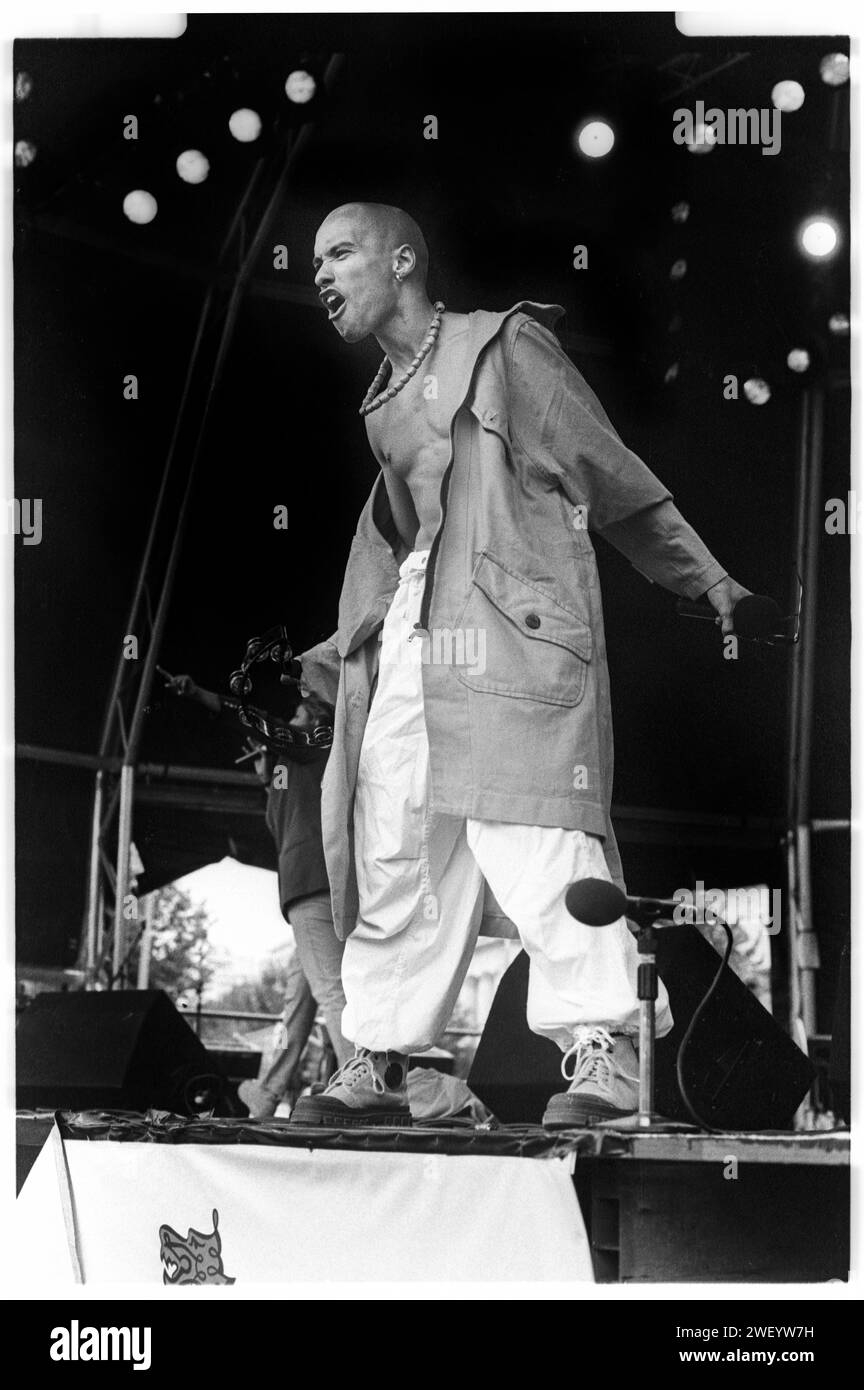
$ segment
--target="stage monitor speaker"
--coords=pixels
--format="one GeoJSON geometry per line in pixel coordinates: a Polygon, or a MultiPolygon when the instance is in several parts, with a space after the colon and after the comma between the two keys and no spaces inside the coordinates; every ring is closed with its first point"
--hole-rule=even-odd
{"type": "Polygon", "coordinates": [[[133,991],[42,993],[19,1015],[16,1032],[16,1066],[19,1108],[147,1110],[152,1107],[188,1115],[221,1108],[226,1091],[224,1080],[198,1038],[163,991],[133,991]]]}
{"type": "MultiPolygon", "coordinates": [[[[734,973],[726,967],[719,986],[697,1026],[686,1052],[684,1074],[690,1096],[702,1118],[717,1129],[787,1129],[816,1072],[812,1064],[734,973]]],[[[503,975],[467,1081],[470,1087],[503,1123],[539,1123],[550,1096],[567,1088],[560,1071],[561,1053],[556,1044],[529,1031],[526,1020],[528,956],[522,951],[503,975]]],[[[692,926],[666,928],[658,932],[658,971],[667,988],[675,1024],[672,1032],[657,1042],[655,1111],[667,1119],[687,1121],[691,1118],[680,1095],[675,1063],[682,1038],[719,965],[717,953],[692,926]]]]}

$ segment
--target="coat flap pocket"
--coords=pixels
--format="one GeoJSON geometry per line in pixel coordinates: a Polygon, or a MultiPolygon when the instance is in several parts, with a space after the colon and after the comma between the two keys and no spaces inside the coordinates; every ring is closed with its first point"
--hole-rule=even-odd
{"type": "Polygon", "coordinates": [[[475,568],[473,580],[491,602],[529,637],[563,646],[587,662],[591,660],[593,645],[591,629],[547,589],[514,574],[485,552],[480,557],[475,568]]]}

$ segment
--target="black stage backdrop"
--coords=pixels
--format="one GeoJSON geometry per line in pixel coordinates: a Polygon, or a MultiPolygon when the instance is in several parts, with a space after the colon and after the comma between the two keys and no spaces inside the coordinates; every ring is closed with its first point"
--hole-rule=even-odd
{"type": "MultiPolygon", "coordinates": [[[[417,216],[432,247],[432,291],[453,309],[504,308],[524,296],[565,306],[565,344],[625,439],[670,486],[682,511],[737,580],[786,604],[793,576],[801,380],[784,365],[789,347],[811,346],[827,389],[824,499],[848,492],[848,341],[824,334],[828,313],[848,305],[847,245],[827,267],[803,261],[794,229],[809,211],[848,211],[848,94],[818,81],[818,63],[837,38],[684,40],[670,15],[189,16],[187,33],[178,41],[19,41],[14,62],[33,76],[33,94],[18,107],[16,136],[37,143],[37,161],[17,173],[15,259],[16,497],[43,498],[43,542],[17,550],[16,731],[18,743],[96,753],[110,678],[168,444],[208,273],[257,151],[230,138],[226,115],[244,104],[260,110],[268,135],[291,67],[341,52],[345,62],[315,116],[244,301],[202,457],[161,663],[222,690],[250,635],[285,620],[299,649],[332,632],[349,539],[376,472],[356,408],[379,360],[373,342],[349,351],[328,325],[310,289],[313,233],[329,208],[354,198],[399,203],[417,216]],[[693,157],[670,138],[677,106],[764,107],[779,78],[799,79],[808,93],[802,110],[783,119],[781,155],[731,146],[693,157]],[[571,149],[575,126],[600,112],[619,137],[608,160],[580,160],[571,149]],[[722,398],[725,374],[768,378],[774,394],[762,407],[722,398]],[[140,228],[124,220],[121,200],[130,187],[151,188],[161,207],[155,222],[140,228]],[[200,188],[179,183],[173,161],[188,146],[206,151],[212,174],[200,188]],[[138,113],[140,140],[122,140],[125,114],[138,113]],[[123,400],[125,374],[139,376],[140,400],[123,400]],[[573,270],[573,246],[589,246],[589,270],[573,270]],[[288,506],[288,532],[273,530],[273,507],[288,506]],[[274,269],[272,245],[287,246],[288,267],[274,269]],[[423,139],[426,115],[438,116],[438,140],[423,139]],[[691,205],[686,223],[670,216],[679,201],[691,205]],[[677,258],[688,263],[683,280],[669,279],[677,258]]],[[[784,811],[789,652],[743,647],[739,661],[723,661],[715,630],[676,617],[673,596],[649,585],[616,553],[599,543],[616,726],[616,804],[764,819],[755,842],[651,843],[619,821],[631,890],[662,893],[701,877],[708,886],[782,880],[778,847],[784,811]]],[[[19,957],[31,964],[70,964],[82,928],[92,773],[20,759],[17,770],[19,957]]],[[[813,815],[848,816],[848,538],[821,536],[813,815]]],[[[229,852],[256,864],[274,862],[262,819],[139,807],[133,835],[147,867],[144,889],[229,852]]],[[[142,758],[228,767],[240,740],[154,693],[142,758]]],[[[847,924],[846,844],[834,843],[816,861],[817,923],[823,943],[824,1014],[830,1005],[836,946],[847,924]]]]}

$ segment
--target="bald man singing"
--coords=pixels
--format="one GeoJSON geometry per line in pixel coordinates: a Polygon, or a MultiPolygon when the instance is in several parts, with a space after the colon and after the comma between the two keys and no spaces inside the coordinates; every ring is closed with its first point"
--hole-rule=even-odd
{"type": "MultiPolygon", "coordinates": [[[[322,1094],[300,1101],[291,1119],[298,1123],[346,1126],[411,1124],[406,1084],[408,1056],[431,1046],[446,1026],[474,949],[488,889],[515,926],[530,960],[528,1023],[559,1046],[567,1088],[551,1099],[543,1124],[560,1129],[625,1116],[637,1109],[637,953],[625,920],[598,931],[570,918],[563,899],[570,882],[587,875],[623,882],[611,820],[612,736],[602,611],[591,531],[604,535],[647,577],[692,600],[706,593],[724,633],[732,630],[732,608],[747,591],[730,579],[674,506],[669,491],[617,435],[593,392],[565,355],[552,330],[563,309],[523,301],[504,312],[453,313],[427,297],[427,246],[418,225],[399,208],[359,203],[336,208],[319,228],[314,247],[315,283],[333,329],[350,345],[374,336],[385,357],[359,408],[380,471],[351,543],[335,636],[301,656],[304,682],[335,706],[334,745],[322,788],[323,833],[336,930],[345,939],[343,1032],[356,1049],[322,1094]]],[[[673,1026],[663,986],[656,1011],[658,1036],[673,1026]]]]}

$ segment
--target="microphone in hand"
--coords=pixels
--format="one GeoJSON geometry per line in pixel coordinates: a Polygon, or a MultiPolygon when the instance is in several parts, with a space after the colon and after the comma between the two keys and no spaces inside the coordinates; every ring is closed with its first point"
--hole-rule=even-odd
{"type": "MultiPolygon", "coordinates": [[[[748,594],[735,604],[733,611],[734,634],[748,640],[772,642],[792,640],[785,633],[786,621],[779,606],[774,599],[766,595],[748,594]]],[[[718,618],[715,610],[708,602],[679,599],[676,612],[681,616],[715,622],[718,618]]]]}

